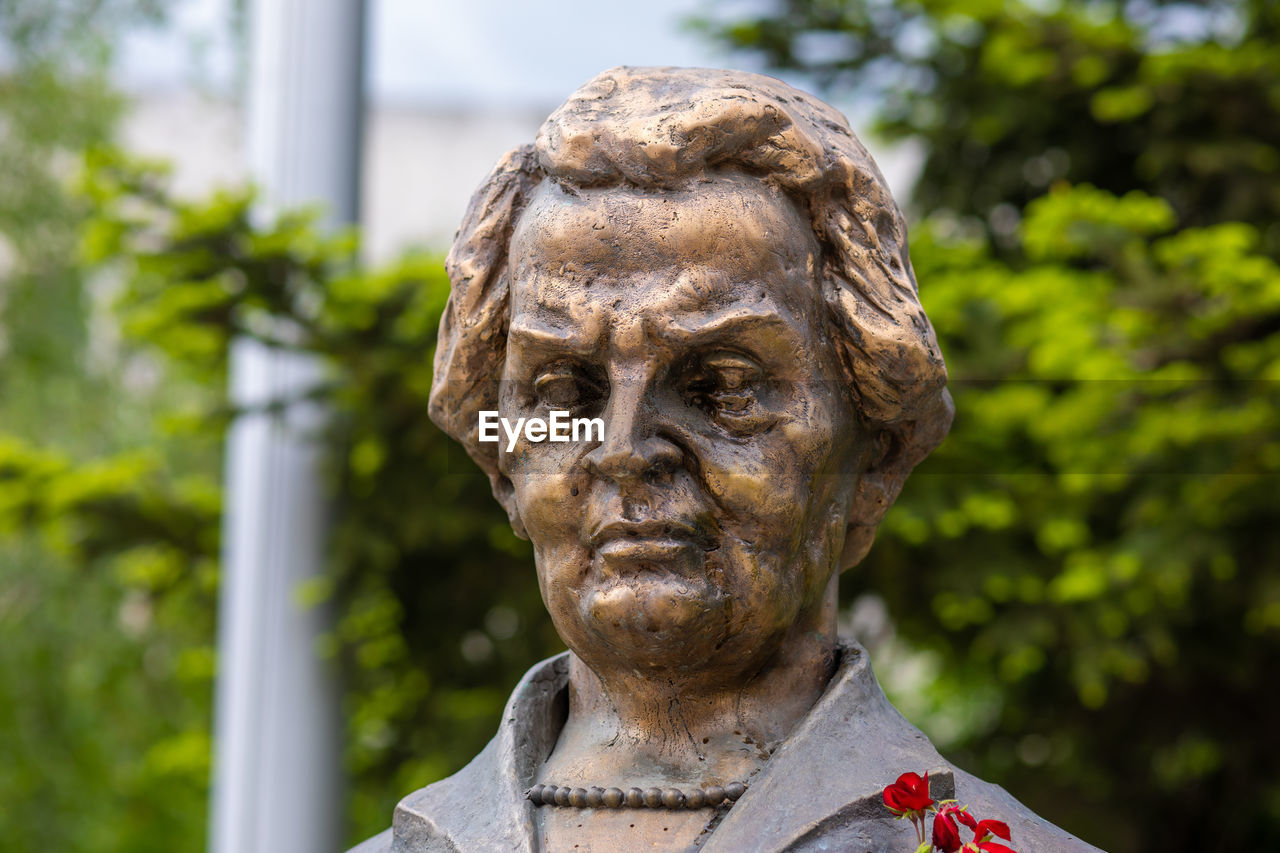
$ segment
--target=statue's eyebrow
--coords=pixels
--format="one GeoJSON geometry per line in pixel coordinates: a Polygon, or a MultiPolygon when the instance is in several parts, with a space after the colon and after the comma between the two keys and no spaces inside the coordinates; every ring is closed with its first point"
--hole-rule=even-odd
{"type": "Polygon", "coordinates": [[[508,343],[514,342],[523,348],[550,350],[562,353],[567,350],[579,354],[588,354],[591,350],[591,346],[576,333],[574,329],[543,324],[531,319],[524,319],[512,323],[508,330],[508,343]]]}
{"type": "Polygon", "coordinates": [[[662,336],[678,341],[688,347],[730,339],[749,338],[755,343],[774,339],[789,348],[795,343],[795,331],[790,323],[773,311],[767,313],[746,311],[740,308],[734,308],[706,316],[705,321],[694,324],[673,322],[664,325],[662,336]]]}

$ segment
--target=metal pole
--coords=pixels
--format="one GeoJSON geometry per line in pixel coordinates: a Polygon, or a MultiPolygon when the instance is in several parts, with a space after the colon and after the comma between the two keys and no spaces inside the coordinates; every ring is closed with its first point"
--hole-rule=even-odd
{"type": "MultiPolygon", "coordinates": [[[[220,598],[215,762],[209,835],[211,853],[323,853],[341,848],[341,733],[336,672],[317,654],[317,641],[330,626],[327,611],[299,603],[298,585],[323,572],[327,509],[320,469],[321,449],[312,437],[324,422],[324,411],[309,404],[291,406],[284,415],[254,414],[239,418],[228,436],[222,579],[220,598]]],[[[261,212],[266,215],[299,205],[322,204],[330,227],[357,221],[362,118],[364,0],[254,0],[251,5],[249,85],[246,108],[247,157],[253,178],[262,190],[261,212]]],[[[250,405],[295,397],[319,381],[323,368],[312,358],[241,340],[232,345],[229,392],[236,403],[250,405]]]]}

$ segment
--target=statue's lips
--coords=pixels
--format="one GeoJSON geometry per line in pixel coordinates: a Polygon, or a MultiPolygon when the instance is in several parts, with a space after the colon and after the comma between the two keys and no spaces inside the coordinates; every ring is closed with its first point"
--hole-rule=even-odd
{"type": "Polygon", "coordinates": [[[692,525],[679,521],[646,520],[638,522],[614,522],[603,525],[590,537],[590,543],[605,561],[665,561],[681,557],[705,548],[707,539],[692,525]]]}
{"type": "Polygon", "coordinates": [[[606,560],[647,560],[662,561],[676,558],[695,549],[695,544],[688,540],[659,537],[655,538],[622,538],[610,540],[599,547],[596,552],[606,560]]]}

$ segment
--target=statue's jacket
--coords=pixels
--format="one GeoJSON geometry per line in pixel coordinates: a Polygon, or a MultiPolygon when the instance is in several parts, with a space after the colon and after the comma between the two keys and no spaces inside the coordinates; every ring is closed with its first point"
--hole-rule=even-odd
{"type": "MultiPolygon", "coordinates": [[[[983,781],[953,766],[886,700],[862,648],[851,642],[841,647],[838,669],[825,692],[750,784],[745,794],[716,821],[698,850],[702,853],[775,853],[915,851],[915,831],[906,820],[895,820],[882,801],[882,789],[905,771],[929,772],[932,797],[959,799],[977,817],[1006,821],[1013,833],[1009,845],[1019,853],[1072,853],[1097,849],[1041,819],[998,786],[983,781]]],[[[554,746],[565,716],[568,653],[535,664],[514,689],[497,734],[476,758],[456,774],[410,794],[395,809],[392,828],[355,847],[350,853],[531,853],[539,850],[534,807],[524,793],[539,780],[535,776],[554,746]]]]}

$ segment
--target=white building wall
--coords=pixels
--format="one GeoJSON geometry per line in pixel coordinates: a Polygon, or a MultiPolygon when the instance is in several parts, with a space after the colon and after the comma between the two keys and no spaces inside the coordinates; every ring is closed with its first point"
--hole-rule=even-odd
{"type": "MultiPolygon", "coordinates": [[[[454,109],[384,107],[374,109],[368,119],[364,154],[363,227],[365,256],[373,261],[385,261],[409,246],[445,250],[452,238],[470,196],[501,155],[517,145],[532,141],[545,113],[529,110],[493,109],[470,112],[454,109]]],[[[128,150],[139,155],[162,158],[174,164],[174,188],[184,197],[198,198],[221,186],[237,186],[249,181],[244,155],[243,121],[238,104],[225,99],[180,92],[137,96],[122,127],[121,142],[128,150]]]]}

